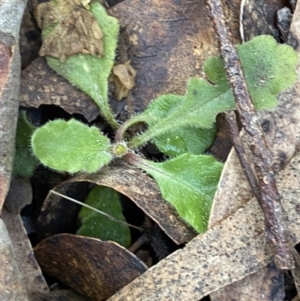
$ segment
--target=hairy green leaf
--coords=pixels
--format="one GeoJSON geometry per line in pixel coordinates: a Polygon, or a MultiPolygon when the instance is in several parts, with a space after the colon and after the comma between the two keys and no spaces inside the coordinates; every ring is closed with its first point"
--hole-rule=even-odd
{"type": "MultiPolygon", "coordinates": [[[[98,238],[105,241],[108,240],[114,241],[125,247],[130,246],[131,238],[129,227],[112,220],[107,217],[83,206],[78,216],[81,220],[81,225],[76,234],[98,238]]],[[[125,222],[126,221],[122,213],[122,207],[120,203],[120,195],[118,192],[111,188],[103,186],[97,186],[91,190],[85,201],[86,204],[104,212],[117,219],[125,222]]]]}
{"type": "MultiPolygon", "coordinates": [[[[172,157],[175,157],[188,152],[194,154],[200,154],[204,152],[212,143],[215,137],[216,128],[214,123],[211,129],[205,129],[194,127],[188,126],[183,128],[179,128],[175,131],[171,131],[154,138],[153,141],[161,152],[172,157]]],[[[157,105],[155,114],[156,116],[160,115],[162,119],[170,114],[176,107],[181,106],[181,103],[185,100],[184,96],[174,95],[170,95],[164,99],[162,98],[163,101],[161,103],[162,107],[158,106],[157,105]]]]}
{"type": "MultiPolygon", "coordinates": [[[[235,109],[235,104],[232,92],[227,82],[222,62],[220,58],[210,58],[205,65],[204,69],[210,82],[201,79],[195,78],[190,79],[187,86],[187,92],[183,101],[178,101],[181,96],[169,95],[163,95],[154,100],[144,112],[133,118],[125,124],[124,129],[136,122],[146,122],[149,126],[147,131],[131,140],[129,144],[133,149],[149,141],[166,134],[175,133],[178,128],[194,127],[205,128],[211,128],[217,114],[226,111],[235,109]]],[[[256,108],[268,108],[276,105],[276,95],[281,91],[291,85],[296,81],[296,73],[295,69],[298,59],[296,52],[290,46],[277,44],[275,40],[269,36],[259,36],[244,44],[238,46],[239,53],[245,76],[250,93],[256,108]],[[284,78],[281,74],[285,74],[284,78]]]]}
{"type": "Polygon", "coordinates": [[[159,111],[164,111],[165,107],[170,108],[164,103],[168,103],[172,102],[173,95],[164,95],[153,101],[145,111],[139,115],[133,118],[131,122],[138,122],[143,121],[148,123],[149,127],[147,131],[140,135],[132,139],[129,143],[130,147],[135,148],[146,143],[148,141],[167,133],[173,132],[176,134],[177,128],[194,127],[211,129],[215,120],[216,115],[222,112],[230,110],[235,108],[235,104],[232,91],[228,89],[224,94],[217,89],[211,84],[204,80],[196,78],[192,78],[188,80],[187,93],[183,102],[181,102],[180,106],[175,106],[172,111],[168,111],[164,114],[155,114],[159,111]]]}
{"type": "Polygon", "coordinates": [[[174,206],[181,217],[199,232],[204,232],[207,228],[207,224],[214,195],[223,166],[223,164],[217,161],[212,156],[188,154],[184,154],[171,160],[160,163],[151,162],[140,158],[131,160],[131,162],[151,175],[156,181],[164,198],[174,206]]]}
{"type": "Polygon", "coordinates": [[[26,114],[23,110],[19,115],[17,126],[16,137],[16,151],[14,160],[13,173],[14,176],[26,177],[30,177],[33,173],[35,169],[39,164],[38,160],[33,156],[30,147],[30,142],[31,136],[36,127],[29,123],[26,117],[26,114]]]}
{"type": "Polygon", "coordinates": [[[110,143],[108,138],[99,132],[101,131],[95,127],[89,127],[74,119],[68,120],[70,121],[58,120],[49,122],[35,131],[32,137],[32,149],[37,158],[45,165],[53,169],[60,171],[66,171],[72,173],[80,171],[94,172],[100,169],[103,165],[107,164],[111,161],[112,157],[109,151],[110,143]]]}
{"type": "MultiPolygon", "coordinates": [[[[257,109],[269,108],[275,106],[277,103],[276,95],[296,82],[297,76],[295,69],[298,59],[297,54],[291,46],[279,44],[270,36],[259,36],[244,44],[237,46],[238,52],[252,100],[257,109]]],[[[206,61],[204,68],[206,74],[209,80],[218,86],[224,89],[229,86],[226,81],[226,77],[223,66],[223,60],[219,57],[211,57],[206,61]]]]}
{"type": "Polygon", "coordinates": [[[113,128],[117,128],[118,124],[114,118],[108,104],[108,78],[114,63],[116,46],[117,46],[119,27],[117,19],[108,16],[104,8],[98,3],[90,3],[90,10],[98,21],[103,34],[103,42],[104,54],[102,58],[88,54],[79,54],[68,57],[66,62],[62,63],[58,58],[47,57],[47,62],[57,73],[61,75],[87,94],[96,102],[100,109],[102,115],[113,128]]]}
{"type": "Polygon", "coordinates": [[[174,132],[163,134],[158,137],[154,138],[153,141],[161,152],[171,157],[175,157],[185,153],[197,154],[201,154],[205,152],[212,144],[215,138],[216,132],[216,127],[214,123],[211,129],[205,129],[193,127],[180,128],[174,132]]]}
{"type": "Polygon", "coordinates": [[[214,84],[215,88],[219,89],[222,92],[224,92],[231,88],[227,80],[226,75],[224,68],[223,60],[219,57],[209,57],[206,61],[203,68],[206,75],[206,76],[210,82],[214,84]]]}

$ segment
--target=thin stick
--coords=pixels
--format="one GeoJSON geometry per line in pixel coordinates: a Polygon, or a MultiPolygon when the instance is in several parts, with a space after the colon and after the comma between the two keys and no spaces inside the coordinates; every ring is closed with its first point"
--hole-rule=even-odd
{"type": "Polygon", "coordinates": [[[135,253],[137,250],[138,249],[143,245],[148,242],[149,242],[149,239],[147,233],[143,233],[128,249],[130,252],[135,253]]]}
{"type": "Polygon", "coordinates": [[[62,194],[57,192],[53,190],[50,190],[50,192],[63,198],[71,201],[77,204],[81,205],[94,211],[101,214],[114,221],[127,226],[137,229],[141,231],[145,231],[143,229],[134,225],[124,222],[113,217],[104,212],[97,209],[88,205],[77,200],[62,194]]]}
{"type": "Polygon", "coordinates": [[[228,80],[231,86],[237,104],[237,108],[242,125],[248,135],[249,146],[252,154],[261,194],[262,206],[265,218],[265,230],[268,238],[274,244],[276,253],[275,258],[276,264],[279,269],[291,269],[295,267],[295,263],[292,253],[288,235],[284,223],[283,212],[272,166],[272,154],[268,147],[260,124],[252,103],[250,97],[238,56],[236,48],[233,44],[231,35],[226,25],[225,18],[220,0],[206,0],[210,11],[211,18],[217,34],[219,38],[221,55],[222,55],[228,80]]]}

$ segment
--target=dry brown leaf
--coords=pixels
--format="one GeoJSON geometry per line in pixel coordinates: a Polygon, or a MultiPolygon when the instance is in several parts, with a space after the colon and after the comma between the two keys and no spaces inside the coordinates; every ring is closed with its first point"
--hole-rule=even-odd
{"type": "Polygon", "coordinates": [[[284,278],[284,274],[275,267],[274,264],[271,264],[266,267],[259,270],[256,273],[246,277],[211,294],[210,297],[211,300],[230,301],[247,301],[251,300],[260,301],[283,301],[285,294],[284,278]]]}
{"type": "Polygon", "coordinates": [[[42,3],[37,6],[35,13],[35,17],[40,28],[45,29],[52,25],[56,27],[44,38],[42,46],[39,53],[42,56],[50,56],[55,58],[59,58],[61,62],[64,62],[68,56],[81,53],[85,54],[89,54],[100,57],[103,57],[103,34],[99,25],[95,17],[90,11],[83,7],[80,0],[56,0],[56,3],[52,2],[42,3]]]}
{"type": "Polygon", "coordinates": [[[119,64],[113,67],[112,73],[113,75],[112,79],[115,85],[115,95],[117,100],[119,101],[127,97],[130,91],[134,88],[135,84],[135,78],[137,73],[135,69],[131,66],[130,61],[127,61],[123,64],[119,64]]]}
{"type": "MultiPolygon", "coordinates": [[[[162,198],[156,184],[153,180],[136,168],[123,162],[112,164],[98,173],[92,174],[79,174],[54,188],[54,190],[68,196],[76,196],[76,199],[83,202],[87,193],[87,183],[77,183],[80,182],[89,182],[113,188],[120,193],[126,196],[131,200],[147,215],[152,218],[169,237],[177,244],[181,244],[189,241],[196,236],[196,232],[189,226],[180,219],[175,209],[162,198]]],[[[37,232],[38,240],[57,233],[67,232],[71,232],[76,225],[77,216],[80,206],[53,194],[49,193],[43,205],[38,222],[37,232]]]]}
{"type": "Polygon", "coordinates": [[[143,262],[130,252],[114,242],[104,242],[98,239],[68,234],[59,234],[48,238],[39,243],[34,249],[37,258],[43,270],[48,274],[58,279],[72,288],[77,292],[94,300],[101,301],[107,299],[119,289],[123,287],[148,269],[143,262]]]}
{"type": "MultiPolygon", "coordinates": [[[[81,114],[90,122],[96,119],[99,115],[99,108],[91,98],[71,84],[65,79],[54,72],[47,64],[44,58],[38,58],[29,65],[21,74],[21,86],[20,105],[26,107],[38,107],[43,104],[48,105],[55,105],[61,107],[70,114],[75,114],[73,113],[81,114]]],[[[117,101],[110,101],[110,105],[115,115],[118,115],[124,105],[124,104],[117,101]]]]}
{"type": "Polygon", "coordinates": [[[53,290],[48,293],[49,294],[34,293],[31,301],[90,301],[90,299],[89,298],[85,298],[81,296],[70,290],[66,290],[56,289],[58,290],[53,290]]]}
{"type": "MultiPolygon", "coordinates": [[[[217,39],[210,22],[208,11],[205,4],[205,0],[162,1],[158,0],[143,1],[135,0],[126,0],[109,9],[110,14],[118,18],[128,44],[128,56],[125,55],[131,62],[134,69],[138,71],[136,79],[136,85],[132,95],[132,100],[127,102],[129,107],[132,101],[135,111],[142,112],[148,106],[149,102],[158,96],[165,93],[184,94],[185,92],[187,79],[192,76],[198,76],[203,75],[202,67],[205,60],[212,55],[218,54],[217,39]]],[[[230,1],[230,8],[224,0],[224,5],[228,18],[228,23],[231,27],[235,40],[239,39],[238,27],[239,21],[239,1],[230,1]]],[[[134,111],[129,108],[129,112],[134,111]]]]}
{"type": "Polygon", "coordinates": [[[161,229],[177,244],[181,244],[189,241],[196,236],[196,232],[189,226],[181,220],[174,208],[163,199],[158,189],[156,182],[150,178],[140,170],[126,163],[121,162],[118,164],[110,165],[109,167],[96,174],[80,174],[71,179],[71,181],[87,181],[92,182],[98,185],[108,186],[125,195],[130,199],[147,215],[158,224],[161,229]]]}
{"type": "MultiPolygon", "coordinates": [[[[49,193],[44,201],[42,209],[37,222],[36,233],[38,242],[43,239],[58,233],[73,233],[78,229],[77,220],[78,213],[81,207],[74,203],[56,196],[55,194],[49,193]]],[[[76,183],[76,186],[72,183],[63,183],[55,187],[54,189],[57,190],[64,195],[72,196],[76,196],[76,199],[83,203],[89,191],[89,183],[76,183]]]]}

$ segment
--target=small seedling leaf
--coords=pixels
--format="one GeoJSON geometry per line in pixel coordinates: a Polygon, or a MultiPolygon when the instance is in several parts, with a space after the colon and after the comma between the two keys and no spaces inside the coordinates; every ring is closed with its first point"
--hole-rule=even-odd
{"type": "Polygon", "coordinates": [[[32,149],[37,158],[45,165],[55,170],[73,173],[80,171],[95,172],[100,169],[103,165],[107,164],[111,161],[112,157],[108,149],[110,145],[109,139],[105,136],[95,127],[90,127],[74,119],[68,120],[70,121],[58,120],[49,122],[35,131],[32,137],[32,149]]]}
{"type": "MultiPolygon", "coordinates": [[[[114,241],[125,247],[129,247],[131,240],[130,231],[128,226],[119,223],[86,207],[82,207],[78,216],[81,220],[82,225],[76,233],[80,235],[98,238],[105,241],[108,240],[114,241]]],[[[120,203],[120,195],[118,192],[111,188],[103,186],[97,186],[92,189],[85,201],[86,204],[104,212],[121,221],[126,221],[122,213],[122,207],[120,203]]]]}
{"type": "Polygon", "coordinates": [[[171,160],[160,163],[151,162],[140,158],[134,164],[149,173],[156,181],[164,198],[174,206],[181,217],[199,232],[201,233],[207,230],[207,224],[212,202],[223,166],[223,164],[217,161],[212,156],[188,154],[184,154],[171,160]]]}

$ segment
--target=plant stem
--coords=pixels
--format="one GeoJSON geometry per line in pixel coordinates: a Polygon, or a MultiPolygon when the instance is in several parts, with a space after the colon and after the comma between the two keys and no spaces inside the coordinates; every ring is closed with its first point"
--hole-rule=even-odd
{"type": "Polygon", "coordinates": [[[236,48],[233,44],[231,35],[226,25],[225,18],[220,0],[206,0],[209,7],[211,18],[220,42],[220,49],[223,59],[228,81],[229,81],[237,104],[237,108],[241,122],[248,136],[249,145],[254,163],[259,186],[261,193],[262,206],[265,218],[265,224],[267,237],[271,240],[275,247],[276,253],[275,258],[276,264],[279,269],[291,269],[295,267],[295,264],[287,232],[284,224],[283,213],[283,209],[280,200],[280,196],[277,187],[272,165],[272,154],[267,145],[259,120],[252,104],[241,66],[239,60],[236,48]]]}
{"type": "Polygon", "coordinates": [[[133,125],[134,124],[141,122],[146,122],[147,119],[142,117],[138,115],[138,116],[133,117],[124,122],[119,128],[116,133],[115,138],[115,142],[119,142],[124,140],[124,135],[127,129],[133,125]]]}
{"type": "Polygon", "coordinates": [[[105,119],[112,128],[113,129],[115,130],[118,129],[119,126],[115,118],[114,117],[112,112],[107,102],[103,101],[101,102],[96,102],[100,109],[100,113],[105,119]]]}

